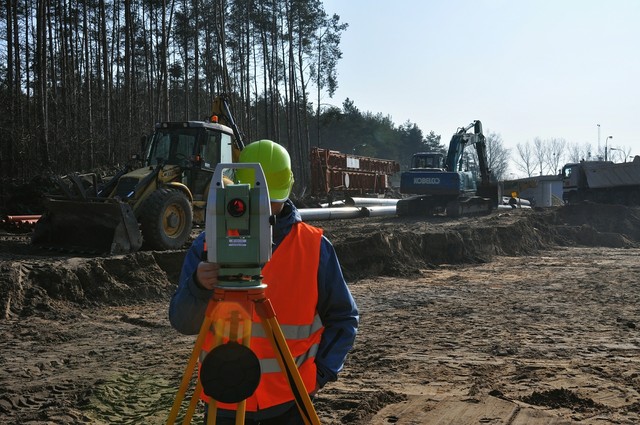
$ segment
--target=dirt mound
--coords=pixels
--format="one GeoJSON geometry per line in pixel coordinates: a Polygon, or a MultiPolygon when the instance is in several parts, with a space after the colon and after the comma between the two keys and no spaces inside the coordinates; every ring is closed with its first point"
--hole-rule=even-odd
{"type": "Polygon", "coordinates": [[[128,305],[143,301],[167,299],[174,290],[184,253],[180,251],[174,252],[139,252],[131,255],[106,258],[79,258],[57,259],[50,261],[10,261],[0,263],[0,311],[5,319],[14,314],[26,316],[36,313],[48,317],[65,314],[64,303],[69,302],[80,306],[111,305],[128,305]]]}
{"type": "MultiPolygon", "coordinates": [[[[418,275],[421,270],[433,268],[443,264],[479,263],[490,262],[495,255],[508,256],[530,255],[553,246],[576,246],[635,247],[640,240],[640,209],[606,205],[586,204],[545,210],[500,210],[487,216],[453,220],[441,217],[417,218],[385,217],[315,222],[331,240],[339,256],[346,279],[352,281],[374,276],[400,277],[418,275]]],[[[77,305],[124,305],[150,300],[166,299],[174,291],[185,251],[163,252],[140,252],[126,256],[85,258],[49,257],[40,253],[31,256],[27,240],[23,238],[15,241],[4,241],[0,246],[0,317],[8,318],[12,315],[53,314],[60,311],[59,302],[70,302],[77,305]]]]}
{"type": "Polygon", "coordinates": [[[411,220],[399,217],[363,219],[363,224],[355,225],[344,220],[340,222],[319,222],[314,224],[325,228],[325,233],[333,241],[348,281],[374,276],[408,276],[420,270],[442,264],[481,263],[491,261],[495,255],[517,256],[529,255],[552,246],[597,246],[623,248],[636,246],[640,240],[640,209],[619,206],[586,204],[552,209],[500,211],[488,216],[453,220],[437,217],[411,220]]]}

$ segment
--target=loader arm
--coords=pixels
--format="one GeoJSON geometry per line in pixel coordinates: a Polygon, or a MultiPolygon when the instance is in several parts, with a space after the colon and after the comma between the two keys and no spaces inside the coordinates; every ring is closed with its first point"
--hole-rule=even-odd
{"type": "Polygon", "coordinates": [[[116,187],[121,177],[128,173],[131,169],[130,165],[126,165],[126,166],[122,168],[110,179],[104,185],[97,193],[97,197],[108,197],[113,191],[116,187]]]}
{"type": "Polygon", "coordinates": [[[212,110],[212,116],[215,115],[223,118],[222,124],[226,125],[231,128],[234,134],[235,142],[235,148],[238,152],[243,150],[245,146],[243,134],[240,131],[235,121],[230,109],[230,100],[228,94],[221,94],[214,99],[212,110]]]}
{"type": "Polygon", "coordinates": [[[123,201],[130,200],[128,199],[134,198],[137,193],[149,187],[151,182],[156,179],[162,169],[164,165],[164,161],[158,161],[158,163],[155,167],[152,172],[140,180],[132,190],[124,196],[123,201]]]}

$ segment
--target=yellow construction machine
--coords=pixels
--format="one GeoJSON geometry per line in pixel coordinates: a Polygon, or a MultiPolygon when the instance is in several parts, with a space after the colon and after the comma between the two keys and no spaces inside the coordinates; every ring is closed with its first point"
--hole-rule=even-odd
{"type": "Polygon", "coordinates": [[[57,193],[46,195],[45,212],[37,223],[32,236],[32,244],[67,251],[102,254],[122,254],[134,252],[140,249],[159,250],[181,249],[188,239],[194,224],[204,225],[209,185],[217,164],[235,162],[244,146],[243,138],[231,114],[228,96],[220,95],[214,101],[211,117],[206,121],[162,122],[156,124],[154,132],[146,144],[145,155],[134,159],[144,161],[144,166],[139,168],[129,165],[103,184],[94,173],[84,174],[75,173],[56,178],[57,193]]]}

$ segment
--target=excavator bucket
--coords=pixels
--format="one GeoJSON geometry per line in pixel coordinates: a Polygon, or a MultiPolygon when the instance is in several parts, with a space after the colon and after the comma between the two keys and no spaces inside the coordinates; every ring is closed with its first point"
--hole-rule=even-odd
{"type": "Polygon", "coordinates": [[[86,201],[46,199],[45,204],[46,212],[37,223],[32,236],[32,245],[47,247],[73,252],[110,254],[114,255],[130,253],[139,250],[142,244],[142,238],[137,221],[131,207],[127,204],[116,199],[107,199],[96,201],[86,201]]]}

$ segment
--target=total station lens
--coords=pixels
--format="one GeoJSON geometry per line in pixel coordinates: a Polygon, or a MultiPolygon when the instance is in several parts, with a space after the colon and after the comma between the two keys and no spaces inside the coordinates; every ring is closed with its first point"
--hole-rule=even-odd
{"type": "Polygon", "coordinates": [[[228,213],[233,217],[239,217],[243,215],[245,213],[246,209],[246,205],[244,201],[236,198],[237,199],[233,199],[228,203],[227,208],[228,213]]]}

